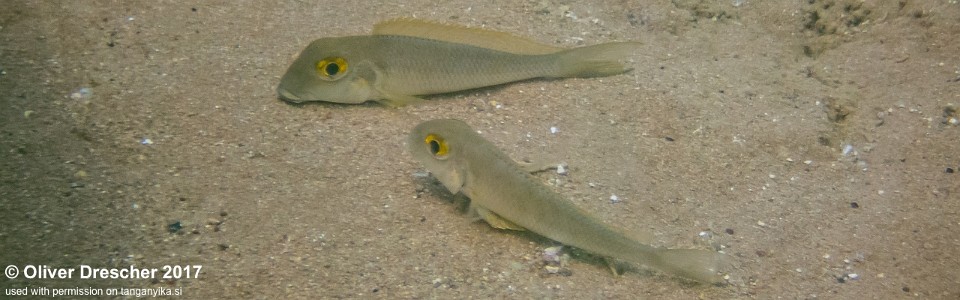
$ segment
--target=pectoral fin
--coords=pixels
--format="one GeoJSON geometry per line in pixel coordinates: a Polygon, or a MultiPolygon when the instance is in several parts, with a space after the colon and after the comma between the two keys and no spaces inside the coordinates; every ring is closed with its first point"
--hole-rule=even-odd
{"type": "Polygon", "coordinates": [[[617,261],[615,259],[608,257],[604,257],[604,261],[605,261],[608,267],[614,276],[620,276],[621,274],[617,264],[617,261]]]}
{"type": "Polygon", "coordinates": [[[495,213],[485,208],[472,204],[471,205],[470,209],[478,215],[489,224],[494,228],[503,229],[515,230],[519,231],[523,231],[526,229],[512,222],[504,219],[495,213]]]}
{"type": "Polygon", "coordinates": [[[415,105],[424,103],[426,100],[414,96],[393,94],[381,92],[382,99],[376,99],[377,102],[387,106],[395,108],[404,106],[409,105],[415,105]]]}

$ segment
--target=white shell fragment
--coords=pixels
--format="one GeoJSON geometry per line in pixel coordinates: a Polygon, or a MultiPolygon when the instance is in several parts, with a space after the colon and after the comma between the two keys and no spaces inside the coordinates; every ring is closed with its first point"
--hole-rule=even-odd
{"type": "Polygon", "coordinates": [[[563,247],[564,246],[556,246],[552,247],[544,248],[543,253],[543,260],[547,262],[560,262],[560,253],[563,247]]]}
{"type": "Polygon", "coordinates": [[[567,170],[564,166],[563,164],[558,164],[556,170],[557,174],[561,175],[565,175],[567,174],[567,170]]]}
{"type": "Polygon", "coordinates": [[[847,144],[843,147],[841,154],[844,156],[847,156],[852,153],[854,153],[855,154],[853,145],[847,144]]]}

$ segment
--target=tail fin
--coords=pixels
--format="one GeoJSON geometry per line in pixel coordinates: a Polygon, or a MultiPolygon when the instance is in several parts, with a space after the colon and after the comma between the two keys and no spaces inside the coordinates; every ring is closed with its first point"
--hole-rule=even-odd
{"type": "Polygon", "coordinates": [[[632,70],[619,61],[627,59],[631,55],[637,52],[640,42],[615,42],[577,48],[562,51],[558,53],[559,57],[560,71],[557,77],[599,77],[620,74],[632,70]]]}
{"type": "Polygon", "coordinates": [[[721,283],[722,279],[717,275],[721,268],[726,266],[727,263],[725,255],[712,251],[688,249],[661,249],[658,253],[659,259],[655,262],[650,262],[650,266],[662,271],[706,283],[721,283]]]}

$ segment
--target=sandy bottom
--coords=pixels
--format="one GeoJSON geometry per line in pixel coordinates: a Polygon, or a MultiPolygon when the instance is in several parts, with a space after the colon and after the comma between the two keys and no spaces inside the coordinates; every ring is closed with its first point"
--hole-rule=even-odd
{"type": "Polygon", "coordinates": [[[17,277],[0,279],[7,296],[27,288],[152,289],[196,299],[391,298],[635,298],[668,299],[790,298],[865,299],[960,297],[960,127],[960,5],[955,1],[731,1],[607,1],[595,2],[539,1],[497,1],[480,5],[472,1],[409,1],[405,4],[293,1],[209,1],[197,6],[175,2],[10,1],[0,14],[0,266],[17,268],[17,277]],[[379,105],[289,104],[276,98],[277,81],[302,48],[317,37],[367,34],[376,22],[397,17],[415,17],[509,32],[563,47],[632,40],[642,42],[627,74],[605,78],[532,81],[432,97],[427,105],[391,109],[379,105]],[[546,172],[536,175],[552,188],[604,221],[627,230],[653,232],[656,246],[723,250],[731,259],[726,285],[700,285],[634,265],[616,278],[598,257],[565,247],[571,261],[554,274],[545,266],[543,251],[558,244],[535,235],[500,231],[460,213],[457,201],[405,151],[404,137],[418,122],[437,118],[463,119],[515,159],[566,161],[569,173],[546,172]],[[147,278],[80,278],[83,266],[121,270],[134,267],[160,270],[147,278]],[[71,278],[39,275],[36,266],[77,270],[71,278]]]}

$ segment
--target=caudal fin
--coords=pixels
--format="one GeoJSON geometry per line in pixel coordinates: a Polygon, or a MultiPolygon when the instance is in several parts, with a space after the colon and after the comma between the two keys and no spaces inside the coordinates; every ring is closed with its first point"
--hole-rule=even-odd
{"type": "Polygon", "coordinates": [[[661,249],[658,253],[659,259],[655,262],[651,262],[651,266],[662,271],[701,282],[714,284],[723,282],[721,277],[718,274],[727,263],[725,255],[712,251],[688,249],[661,249]]]}
{"type": "Polygon", "coordinates": [[[620,74],[628,71],[632,69],[620,62],[639,51],[640,42],[614,42],[571,49],[559,52],[560,74],[556,77],[599,77],[620,74]]]}

